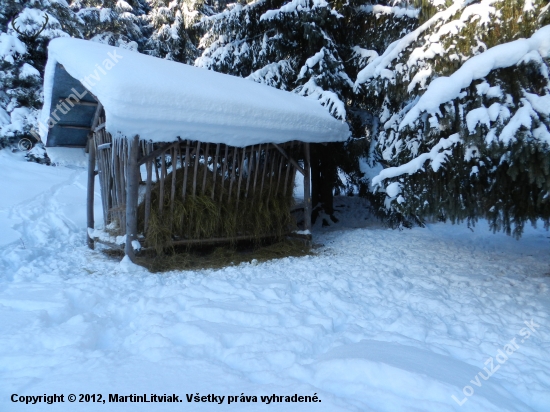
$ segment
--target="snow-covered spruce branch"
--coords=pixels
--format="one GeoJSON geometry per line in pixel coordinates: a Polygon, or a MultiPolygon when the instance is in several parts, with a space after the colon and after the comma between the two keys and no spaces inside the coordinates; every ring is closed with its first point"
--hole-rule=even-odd
{"type": "Polygon", "coordinates": [[[394,60],[398,58],[401,53],[419,38],[419,36],[429,29],[436,23],[442,20],[446,20],[450,18],[462,8],[474,0],[458,0],[446,9],[437,13],[423,24],[415,30],[389,45],[385,52],[371,62],[363,69],[358,73],[355,85],[356,90],[362,83],[366,82],[374,77],[378,77],[394,60]]]}
{"type": "Polygon", "coordinates": [[[411,175],[420,170],[424,170],[424,166],[427,161],[430,161],[432,169],[436,172],[446,160],[452,146],[458,143],[462,143],[462,140],[457,132],[447,138],[441,138],[439,142],[427,153],[423,153],[410,161],[400,166],[387,168],[383,170],[376,176],[372,180],[372,187],[376,189],[381,186],[382,182],[387,179],[398,177],[405,174],[411,175]]]}
{"type": "Polygon", "coordinates": [[[483,78],[489,74],[492,70],[514,66],[521,62],[527,54],[536,51],[544,58],[550,56],[550,24],[538,30],[528,39],[521,39],[495,46],[478,55],[474,56],[467,61],[455,72],[450,77],[438,77],[430,83],[426,91],[406,115],[399,126],[399,130],[403,130],[407,126],[413,125],[423,112],[436,113],[441,105],[458,97],[462,89],[466,88],[475,80],[483,78]]]}
{"type": "Polygon", "coordinates": [[[406,17],[413,18],[418,18],[421,9],[395,6],[390,6],[377,4],[375,5],[362,5],[357,8],[358,12],[371,13],[378,17],[380,15],[392,15],[398,18],[402,18],[406,17]]]}

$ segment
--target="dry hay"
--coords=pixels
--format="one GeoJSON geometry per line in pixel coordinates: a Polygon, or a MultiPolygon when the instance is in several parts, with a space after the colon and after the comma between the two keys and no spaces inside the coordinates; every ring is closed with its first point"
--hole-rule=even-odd
{"type": "Polygon", "coordinates": [[[171,253],[159,255],[153,252],[143,253],[136,257],[136,263],[146,268],[152,272],[162,272],[180,270],[216,269],[239,264],[245,262],[262,262],[279,258],[304,256],[310,254],[310,249],[305,242],[293,239],[285,239],[268,245],[259,245],[249,242],[238,242],[237,244],[214,247],[186,248],[175,248],[171,253]]]}
{"type": "Polygon", "coordinates": [[[176,172],[176,189],[172,213],[171,206],[172,171],[164,179],[163,211],[159,212],[160,182],[156,182],[152,187],[151,200],[151,212],[148,226],[145,232],[145,200],[138,206],[138,231],[145,233],[146,243],[145,247],[152,248],[159,254],[172,251],[171,241],[175,240],[223,238],[234,244],[236,236],[250,236],[259,243],[262,238],[269,236],[280,241],[295,225],[290,211],[293,200],[292,192],[293,184],[284,192],[284,185],[281,181],[277,190],[275,178],[270,192],[269,177],[265,177],[263,190],[260,191],[259,182],[262,176],[258,176],[258,185],[254,191],[252,180],[248,189],[248,196],[245,197],[247,182],[244,176],[242,180],[241,187],[238,194],[238,178],[233,182],[231,197],[229,201],[229,179],[222,179],[221,175],[217,174],[213,200],[211,194],[214,173],[207,169],[205,191],[201,192],[205,165],[199,164],[197,175],[197,194],[192,194],[194,169],[190,166],[188,170],[186,195],[183,201],[183,184],[184,170],[180,168],[176,172]],[[223,201],[219,202],[221,193],[223,201]]]}

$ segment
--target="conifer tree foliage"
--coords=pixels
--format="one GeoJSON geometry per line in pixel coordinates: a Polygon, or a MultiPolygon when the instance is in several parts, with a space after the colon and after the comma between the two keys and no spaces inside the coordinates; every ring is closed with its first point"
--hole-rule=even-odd
{"type": "Polygon", "coordinates": [[[375,10],[359,2],[339,2],[329,3],[323,0],[268,0],[246,4],[233,4],[220,13],[203,17],[200,24],[205,32],[198,46],[203,54],[194,62],[197,66],[247,78],[251,80],[317,100],[335,117],[350,124],[354,138],[360,138],[344,144],[331,144],[327,146],[317,146],[312,149],[313,204],[319,203],[327,214],[332,215],[332,197],[334,189],[344,189],[338,174],[338,169],[347,174],[349,182],[356,182],[361,175],[357,161],[358,157],[368,151],[368,146],[365,142],[365,125],[369,117],[353,92],[352,76],[357,73],[359,64],[369,57],[368,50],[400,34],[400,30],[382,35],[369,36],[367,31],[375,32],[381,26],[406,28],[410,20],[416,20],[416,15],[397,20],[390,5],[381,5],[375,10]]]}
{"type": "Polygon", "coordinates": [[[206,0],[149,0],[151,10],[147,16],[152,32],[145,46],[145,52],[154,56],[184,63],[192,64],[199,55],[199,51],[197,47],[200,35],[200,28],[198,24],[202,17],[212,15],[224,7],[226,3],[213,2],[206,0]]]}
{"type": "Polygon", "coordinates": [[[438,1],[424,0],[421,5],[420,26],[391,45],[358,73],[355,89],[378,121],[372,131],[376,138],[375,151],[378,161],[386,168],[373,181],[380,205],[395,222],[422,221],[426,218],[436,218],[475,223],[478,218],[487,218],[493,230],[502,230],[519,237],[526,222],[541,219],[548,225],[550,218],[550,95],[549,62],[550,44],[526,51],[515,60],[509,60],[517,47],[515,40],[530,37],[549,22],[549,2],[534,0],[482,0],[478,2],[455,0],[445,5],[438,1]],[[470,76],[457,93],[444,93],[451,83],[444,79],[464,79],[465,72],[470,76]]]}
{"type": "Polygon", "coordinates": [[[139,47],[146,41],[143,31],[147,23],[145,15],[149,8],[148,3],[144,0],[76,0],[71,3],[70,7],[83,22],[82,34],[83,38],[137,51],[139,47]]]}
{"type": "Polygon", "coordinates": [[[68,7],[67,3],[60,1],[39,0],[23,2],[9,0],[0,6],[0,142],[0,146],[15,142],[22,137],[32,137],[29,132],[35,125],[38,112],[42,104],[41,88],[42,84],[42,76],[46,61],[47,44],[51,38],[62,36],[79,36],[81,23],[78,18],[68,7]]]}
{"type": "Polygon", "coordinates": [[[52,38],[67,36],[88,39],[134,49],[144,42],[143,27],[140,17],[146,10],[146,3],[140,3],[141,0],[130,0],[130,4],[123,0],[79,0],[69,5],[65,0],[30,0],[24,1],[6,0],[0,4],[0,147],[11,144],[24,137],[35,140],[30,132],[36,125],[38,113],[43,103],[42,89],[43,75],[47,57],[47,45],[52,38]]]}

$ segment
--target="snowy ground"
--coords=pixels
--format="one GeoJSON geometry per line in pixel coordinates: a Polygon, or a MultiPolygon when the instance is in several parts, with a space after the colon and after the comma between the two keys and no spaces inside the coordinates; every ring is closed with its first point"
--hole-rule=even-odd
{"type": "Polygon", "coordinates": [[[316,232],[317,255],[214,270],[152,274],[127,267],[85,247],[85,169],[25,164],[20,156],[0,150],[0,410],[5,411],[205,411],[224,410],[247,411],[548,411],[550,394],[550,233],[530,228],[520,242],[501,234],[492,235],[483,223],[473,232],[464,226],[434,224],[425,229],[398,231],[384,229],[348,198],[337,201],[342,220],[338,226],[316,232]],[[108,394],[178,394],[183,402],[178,404],[109,403],[108,394]],[[65,403],[28,405],[10,402],[11,395],[33,396],[63,394],[65,403]],[[264,403],[260,395],[317,395],[322,403],[264,403]],[[104,403],[68,403],[68,394],[103,394],[104,403]],[[187,403],[186,394],[225,396],[223,403],[187,403]],[[239,395],[258,396],[258,402],[241,403],[239,395]],[[237,398],[228,406],[228,395],[237,398]]]}

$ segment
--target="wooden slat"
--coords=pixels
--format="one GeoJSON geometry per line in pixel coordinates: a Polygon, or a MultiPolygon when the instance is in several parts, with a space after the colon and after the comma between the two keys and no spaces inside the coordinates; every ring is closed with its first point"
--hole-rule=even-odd
{"type": "Polygon", "coordinates": [[[173,146],[171,149],[172,176],[171,188],[170,207],[170,228],[172,228],[173,218],[174,206],[176,189],[177,159],[178,150],[178,146],[173,146]]]}
{"type": "Polygon", "coordinates": [[[304,187],[304,201],[305,205],[304,212],[305,230],[311,230],[311,222],[312,202],[310,192],[310,186],[311,182],[310,175],[310,147],[309,143],[303,143],[304,149],[304,187]]]}
{"type": "Polygon", "coordinates": [[[258,174],[260,173],[261,150],[262,146],[262,145],[260,145],[259,144],[258,149],[256,156],[256,161],[254,178],[253,191],[253,193],[255,193],[257,185],[258,174]]]}
{"type": "Polygon", "coordinates": [[[225,152],[223,161],[222,172],[221,188],[220,193],[220,204],[221,204],[223,197],[223,193],[225,178],[227,171],[229,159],[229,149],[228,145],[225,145],[225,152]]]}
{"type": "Polygon", "coordinates": [[[279,157],[279,165],[277,177],[276,193],[278,194],[279,190],[280,183],[281,179],[282,169],[284,161],[284,157],[281,155],[279,157]]]}
{"type": "MultiPolygon", "coordinates": [[[[151,211],[151,207],[152,185],[152,166],[153,160],[151,160],[146,163],[146,169],[147,173],[146,182],[145,206],[144,229],[145,234],[149,226],[150,215],[151,211]]],[[[152,143],[151,146],[152,148],[152,143]]]]}
{"type": "Polygon", "coordinates": [[[260,190],[260,194],[264,193],[263,192],[265,178],[268,164],[269,158],[269,154],[268,145],[266,145],[265,155],[264,160],[264,166],[261,173],[262,173],[262,176],[260,190]]]}
{"type": "MultiPolygon", "coordinates": [[[[220,148],[220,144],[217,144],[213,161],[213,178],[211,195],[211,199],[214,200],[215,188],[216,180],[217,176],[218,162],[220,148]]],[[[223,179],[222,177],[222,181],[223,183],[223,179]]]]}
{"type": "Polygon", "coordinates": [[[135,255],[132,243],[133,240],[137,239],[137,214],[139,186],[139,166],[137,162],[138,160],[139,148],[139,138],[136,134],[130,143],[130,153],[128,153],[127,164],[127,173],[128,171],[126,191],[127,192],[126,207],[126,236],[125,253],[133,262],[135,259],[135,255]]]}
{"type": "Polygon", "coordinates": [[[270,157],[271,161],[270,162],[269,183],[269,184],[267,200],[268,202],[271,196],[273,184],[273,180],[275,169],[276,159],[277,161],[279,155],[272,150],[270,150],[270,157]]]}
{"type": "Polygon", "coordinates": [[[186,239],[176,240],[169,243],[172,245],[181,245],[202,244],[206,244],[227,243],[236,241],[249,240],[261,238],[276,238],[280,237],[276,234],[266,234],[258,236],[252,235],[241,235],[229,238],[215,238],[193,239],[186,239]]]}
{"type": "Polygon", "coordinates": [[[95,173],[96,155],[95,144],[93,135],[91,134],[88,140],[89,149],[88,150],[88,172],[87,195],[87,244],[90,249],[94,249],[94,240],[89,234],[90,229],[94,229],[95,225],[94,218],[94,195],[95,173]]]}
{"type": "Polygon", "coordinates": [[[232,190],[233,184],[236,178],[235,173],[236,164],[236,160],[238,157],[238,148],[234,147],[233,149],[232,164],[231,176],[230,181],[229,188],[228,203],[231,199],[232,195],[232,190]]]}
{"type": "Polygon", "coordinates": [[[159,216],[162,216],[163,212],[164,200],[165,181],[166,171],[166,162],[165,153],[161,153],[161,169],[160,173],[159,192],[159,203],[158,207],[159,211],[159,216]]]}
{"type": "Polygon", "coordinates": [[[245,147],[241,150],[243,151],[242,156],[241,164],[239,170],[239,177],[236,197],[236,210],[238,210],[238,208],[240,197],[241,181],[242,183],[243,172],[245,157],[245,147]]]}
{"type": "Polygon", "coordinates": [[[182,196],[184,202],[185,200],[187,188],[188,168],[190,161],[190,144],[189,140],[186,140],[185,158],[183,183],[182,196]]]}
{"type": "Polygon", "coordinates": [[[193,197],[197,196],[196,195],[197,176],[200,157],[200,150],[201,142],[199,141],[198,140],[195,154],[194,165],[193,188],[193,197]]]}
{"type": "Polygon", "coordinates": [[[204,169],[202,185],[201,194],[204,195],[206,187],[206,183],[208,167],[208,163],[209,151],[210,143],[207,143],[206,146],[203,157],[204,157],[204,169]]]}
{"type": "MultiPolygon", "coordinates": [[[[245,193],[245,198],[249,197],[248,196],[249,189],[250,185],[250,182],[252,178],[252,174],[254,169],[254,155],[255,151],[254,149],[254,145],[253,145],[251,146],[250,147],[250,152],[248,160],[248,166],[245,193]]],[[[246,153],[245,149],[243,149],[243,152],[246,153]]]]}

